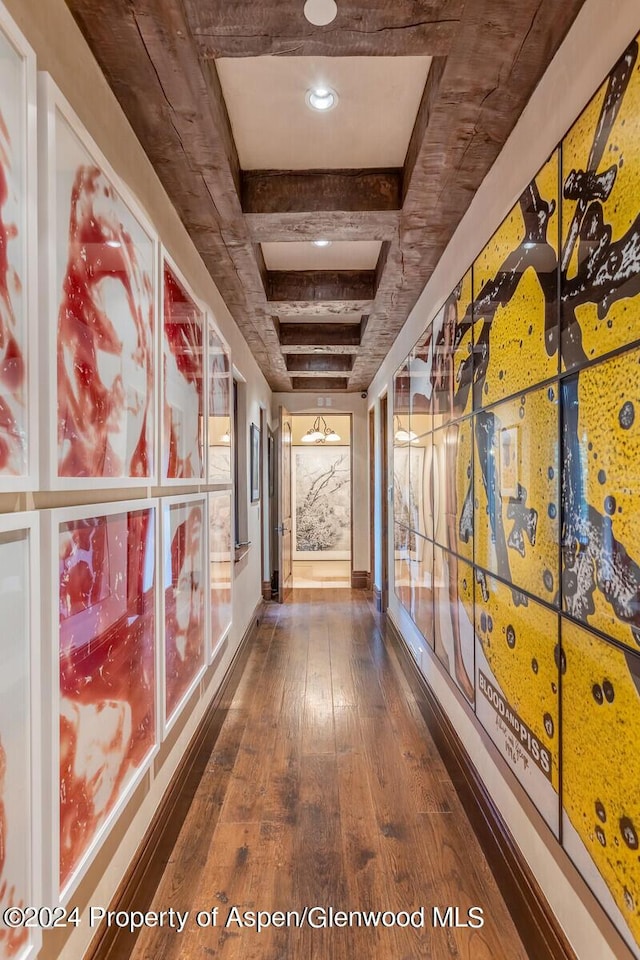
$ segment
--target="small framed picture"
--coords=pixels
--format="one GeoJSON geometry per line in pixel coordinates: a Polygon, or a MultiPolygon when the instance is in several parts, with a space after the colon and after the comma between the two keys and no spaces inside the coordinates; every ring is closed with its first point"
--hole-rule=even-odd
{"type": "Polygon", "coordinates": [[[253,422],[250,427],[250,468],[251,502],[254,503],[260,501],[260,430],[253,422]]]}

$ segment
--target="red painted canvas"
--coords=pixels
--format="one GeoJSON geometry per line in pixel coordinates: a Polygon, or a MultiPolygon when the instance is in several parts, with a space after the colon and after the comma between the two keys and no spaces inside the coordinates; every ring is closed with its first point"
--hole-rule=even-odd
{"type": "Polygon", "coordinates": [[[203,381],[204,318],[202,312],[165,261],[163,276],[164,291],[163,308],[163,395],[164,415],[162,455],[163,477],[169,479],[197,479],[203,476],[203,381]]]}
{"type": "Polygon", "coordinates": [[[169,723],[177,713],[182,702],[197,680],[205,665],[205,594],[206,574],[204,549],[205,539],[205,499],[164,503],[164,546],[163,550],[165,634],[165,719],[169,723]]]}
{"type": "Polygon", "coordinates": [[[60,883],[63,890],[74,876],[108,818],[148,760],[156,742],[155,595],[155,510],[144,509],[60,523],[58,535],[59,577],[60,755],[60,883]]]}

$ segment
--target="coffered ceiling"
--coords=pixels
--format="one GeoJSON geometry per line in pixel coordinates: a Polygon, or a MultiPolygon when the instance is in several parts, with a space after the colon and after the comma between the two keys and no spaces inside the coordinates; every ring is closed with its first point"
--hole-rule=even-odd
{"type": "Polygon", "coordinates": [[[66,0],[272,388],[277,390],[366,389],[417,299],[460,220],[584,0],[337,0],[338,16],[328,26],[315,27],[304,18],[302,0],[66,0]],[[325,114],[312,111],[304,100],[308,90],[319,83],[338,92],[338,104],[325,114]],[[317,239],[331,240],[330,246],[314,247],[317,239]]]}

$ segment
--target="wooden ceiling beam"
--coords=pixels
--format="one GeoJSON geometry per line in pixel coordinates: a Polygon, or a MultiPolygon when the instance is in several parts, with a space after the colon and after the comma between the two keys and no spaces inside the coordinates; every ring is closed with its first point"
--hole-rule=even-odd
{"type": "Polygon", "coordinates": [[[285,213],[312,213],[332,211],[399,211],[402,204],[402,185],[403,171],[399,169],[373,170],[355,169],[351,170],[259,171],[241,171],[241,192],[242,208],[245,213],[264,214],[285,213]]]}
{"type": "Polygon", "coordinates": [[[304,323],[293,323],[281,324],[279,328],[280,343],[284,346],[298,346],[307,348],[316,346],[321,347],[343,346],[358,347],[361,340],[360,325],[334,323],[328,324],[304,323]]]}
{"type": "Polygon", "coordinates": [[[322,391],[348,390],[349,382],[347,377],[332,377],[328,376],[320,377],[312,377],[314,376],[302,377],[292,377],[292,389],[295,391],[311,391],[315,392],[322,391]]]}
{"type": "Polygon", "coordinates": [[[397,236],[400,217],[399,211],[336,212],[297,213],[245,214],[245,220],[253,242],[271,242],[310,241],[320,238],[336,241],[387,241],[397,236]]]}
{"type": "Polygon", "coordinates": [[[267,55],[322,56],[443,56],[447,54],[453,41],[464,6],[464,0],[424,0],[419,4],[412,0],[398,0],[373,4],[364,0],[354,3],[339,3],[337,18],[325,27],[314,27],[304,18],[302,0],[263,0],[258,4],[251,0],[236,0],[231,4],[226,0],[183,0],[200,54],[205,59],[225,57],[254,57],[267,55]]]}
{"type": "Polygon", "coordinates": [[[338,373],[350,372],[353,365],[353,355],[341,354],[311,353],[313,354],[288,354],[285,359],[288,371],[306,373],[327,373],[331,372],[338,373]]]}
{"type": "MultiPolygon", "coordinates": [[[[375,271],[352,270],[342,271],[268,271],[267,276],[267,298],[269,302],[275,301],[342,302],[372,301],[375,295],[375,271]]],[[[352,312],[365,312],[358,307],[351,307],[352,312]]]]}

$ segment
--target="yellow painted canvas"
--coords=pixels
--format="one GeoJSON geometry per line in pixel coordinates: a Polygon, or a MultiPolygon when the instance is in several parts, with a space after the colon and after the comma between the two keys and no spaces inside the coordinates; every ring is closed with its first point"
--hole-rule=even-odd
{"type": "Polygon", "coordinates": [[[640,63],[638,43],[634,41],[563,140],[562,171],[562,346],[563,366],[568,370],[640,338],[640,122],[640,63]]]}
{"type": "Polygon", "coordinates": [[[476,664],[476,712],[479,719],[553,831],[558,832],[559,738],[558,722],[559,708],[559,673],[558,614],[497,580],[476,570],[475,596],[476,664]]]}
{"type": "Polygon", "coordinates": [[[632,349],[586,369],[563,381],[563,507],[564,521],[563,544],[563,600],[565,609],[574,617],[639,650],[640,644],[640,349],[632,349]]]}
{"type": "Polygon", "coordinates": [[[474,299],[474,406],[477,410],[555,376],[558,370],[558,299],[557,295],[559,151],[556,151],[530,184],[474,263],[473,277],[474,299]]]}
{"type": "Polygon", "coordinates": [[[554,384],[523,394],[499,404],[491,410],[478,413],[475,419],[476,451],[474,480],[475,494],[475,559],[478,564],[549,603],[559,603],[559,469],[558,454],[559,420],[558,385],[554,384]]]}
{"type": "Polygon", "coordinates": [[[637,951],[640,940],[640,754],[638,748],[638,729],[640,725],[640,657],[616,648],[584,629],[564,619],[562,625],[563,663],[562,691],[563,701],[563,803],[564,813],[563,844],[596,895],[605,901],[608,890],[621,914],[613,918],[624,937],[637,951]]]}

